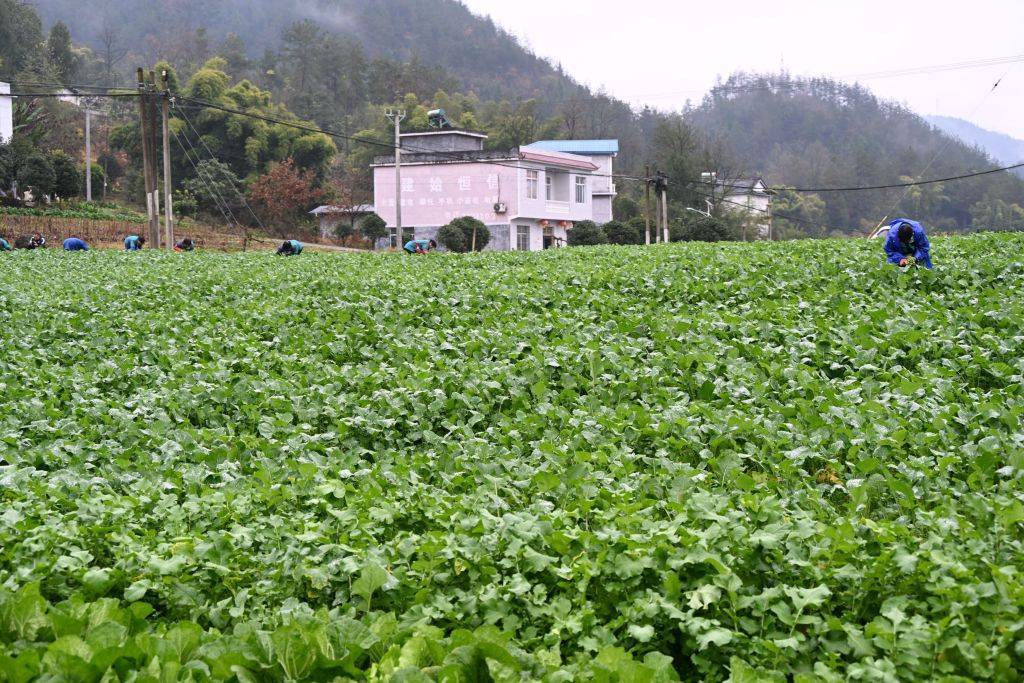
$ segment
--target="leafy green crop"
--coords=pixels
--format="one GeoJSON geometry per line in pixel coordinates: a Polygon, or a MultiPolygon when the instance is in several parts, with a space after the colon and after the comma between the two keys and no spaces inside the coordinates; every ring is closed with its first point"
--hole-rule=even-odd
{"type": "Polygon", "coordinates": [[[934,242],[936,270],[903,273],[884,264],[879,244],[863,241],[604,248],[405,259],[384,255],[163,254],[17,252],[0,259],[0,680],[123,680],[666,681],[1019,680],[1024,667],[1024,493],[1024,316],[1022,236],[982,235],[934,242]]]}
{"type": "Polygon", "coordinates": [[[146,216],[130,209],[111,204],[103,205],[81,203],[62,208],[57,207],[35,208],[0,207],[0,215],[52,217],[61,218],[112,221],[121,221],[135,223],[142,223],[146,222],[146,216]]]}

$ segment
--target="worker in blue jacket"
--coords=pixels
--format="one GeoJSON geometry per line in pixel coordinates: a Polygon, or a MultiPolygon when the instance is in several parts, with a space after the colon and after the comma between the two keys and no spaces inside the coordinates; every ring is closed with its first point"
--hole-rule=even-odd
{"type": "Polygon", "coordinates": [[[142,249],[145,242],[145,238],[137,235],[130,235],[124,239],[124,248],[128,251],[136,251],[142,249]]]}
{"type": "Polygon", "coordinates": [[[86,242],[77,236],[73,236],[63,241],[63,249],[66,251],[88,251],[89,248],[86,242]]]}
{"type": "Polygon", "coordinates": [[[303,247],[302,243],[296,240],[286,240],[277,251],[277,255],[282,255],[289,256],[301,254],[303,247]]]}
{"type": "Polygon", "coordinates": [[[888,262],[902,267],[915,264],[921,265],[930,270],[933,266],[930,256],[930,244],[923,227],[919,222],[903,218],[898,218],[890,223],[889,232],[884,247],[888,262]]]}
{"type": "Polygon", "coordinates": [[[428,240],[424,239],[418,240],[410,240],[403,247],[405,252],[409,254],[425,254],[438,246],[437,245],[436,241],[432,239],[428,240]]]}

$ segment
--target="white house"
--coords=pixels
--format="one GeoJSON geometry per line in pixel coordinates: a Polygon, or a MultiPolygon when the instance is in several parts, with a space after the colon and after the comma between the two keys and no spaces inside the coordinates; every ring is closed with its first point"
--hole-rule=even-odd
{"type": "Polygon", "coordinates": [[[606,140],[547,140],[530,143],[529,148],[567,153],[588,158],[599,167],[590,177],[591,191],[593,205],[593,221],[599,224],[607,223],[613,219],[612,204],[617,191],[613,179],[613,161],[619,150],[618,140],[610,139],[606,140]]]}
{"type": "MultiPolygon", "coordinates": [[[[402,135],[401,188],[396,187],[394,156],[380,156],[374,160],[374,207],[391,229],[391,244],[395,244],[396,209],[401,206],[404,240],[410,232],[418,239],[433,239],[442,226],[461,216],[471,216],[483,222],[490,231],[489,250],[538,250],[565,245],[573,224],[586,220],[605,223],[611,217],[610,204],[614,189],[601,167],[610,169],[613,152],[602,151],[591,156],[552,150],[541,144],[498,150],[484,150],[485,133],[462,130],[438,130],[402,135]]],[[[606,149],[618,146],[616,141],[601,141],[606,149]]]]}
{"type": "Polygon", "coordinates": [[[0,82],[0,144],[10,142],[13,136],[13,98],[8,95],[11,92],[9,83],[0,82]]]}
{"type": "Polygon", "coordinates": [[[771,212],[773,191],[768,188],[761,177],[751,178],[719,179],[715,183],[715,200],[723,203],[725,208],[735,211],[745,211],[750,213],[760,239],[771,239],[772,233],[771,212]]]}

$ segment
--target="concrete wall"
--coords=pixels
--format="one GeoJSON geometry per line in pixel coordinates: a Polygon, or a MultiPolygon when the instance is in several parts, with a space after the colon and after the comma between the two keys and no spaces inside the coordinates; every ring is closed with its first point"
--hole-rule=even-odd
{"type": "MultiPolygon", "coordinates": [[[[441,226],[460,216],[473,216],[488,225],[507,224],[507,216],[514,215],[516,208],[517,168],[481,163],[461,163],[453,164],[403,165],[401,203],[404,226],[441,226]],[[508,210],[503,214],[496,213],[493,206],[498,202],[506,203],[508,210]]],[[[379,215],[391,226],[395,226],[396,216],[395,167],[374,167],[374,204],[379,215]]]]}
{"type": "MultiPolygon", "coordinates": [[[[0,143],[10,142],[13,135],[13,101],[11,97],[4,97],[0,96],[0,143]]],[[[0,82],[0,94],[8,94],[11,92],[9,83],[0,82]]]]}
{"type": "Polygon", "coordinates": [[[401,137],[403,150],[407,150],[412,153],[418,153],[430,151],[443,152],[476,151],[482,150],[484,138],[478,135],[470,135],[452,131],[437,131],[435,132],[402,134],[401,137]]]}

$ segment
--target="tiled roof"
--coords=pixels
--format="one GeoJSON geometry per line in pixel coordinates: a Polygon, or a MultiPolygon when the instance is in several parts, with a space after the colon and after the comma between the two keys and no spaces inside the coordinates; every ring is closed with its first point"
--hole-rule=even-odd
{"type": "Polygon", "coordinates": [[[326,205],[320,206],[309,212],[311,215],[336,214],[348,214],[373,213],[375,209],[374,205],[368,204],[361,204],[349,207],[343,207],[332,205],[326,205]]]}

